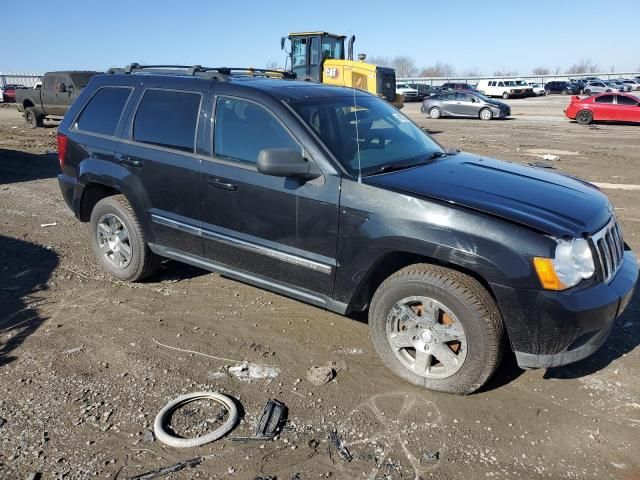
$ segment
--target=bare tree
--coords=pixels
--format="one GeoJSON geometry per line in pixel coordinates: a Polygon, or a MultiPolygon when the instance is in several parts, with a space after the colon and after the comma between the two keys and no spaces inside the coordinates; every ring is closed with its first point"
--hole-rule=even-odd
{"type": "Polygon", "coordinates": [[[391,58],[382,56],[373,56],[369,57],[369,55],[366,59],[366,62],[374,64],[379,66],[392,68],[393,64],[393,60],[391,58]]]}
{"type": "Polygon", "coordinates": [[[268,70],[276,70],[284,68],[279,64],[279,62],[274,60],[270,60],[266,62],[265,67],[268,70]]]}
{"type": "Polygon", "coordinates": [[[558,66],[557,66],[554,71],[554,73],[557,74],[555,75],[560,74],[561,70],[562,69],[558,66]]]}
{"type": "Polygon", "coordinates": [[[494,71],[494,75],[500,77],[513,76],[518,75],[518,71],[514,70],[510,70],[503,67],[503,68],[494,71]]]}
{"type": "Polygon", "coordinates": [[[550,73],[550,69],[546,67],[540,66],[541,67],[537,67],[532,70],[532,74],[537,75],[549,75],[550,73]]]}
{"type": "Polygon", "coordinates": [[[417,72],[417,68],[414,59],[410,57],[406,56],[397,56],[392,59],[392,66],[395,70],[396,76],[400,78],[407,77],[415,76],[417,72]]]}
{"type": "Polygon", "coordinates": [[[565,73],[570,74],[575,74],[594,73],[598,71],[598,66],[592,62],[591,58],[586,58],[580,60],[567,69],[565,73]]]}
{"type": "Polygon", "coordinates": [[[478,68],[470,68],[465,70],[464,70],[461,75],[466,78],[471,77],[477,77],[482,76],[482,74],[478,68]]]}
{"type": "Polygon", "coordinates": [[[455,71],[454,67],[449,64],[438,61],[433,65],[427,67],[423,67],[419,75],[422,77],[451,77],[455,75],[455,71]]]}

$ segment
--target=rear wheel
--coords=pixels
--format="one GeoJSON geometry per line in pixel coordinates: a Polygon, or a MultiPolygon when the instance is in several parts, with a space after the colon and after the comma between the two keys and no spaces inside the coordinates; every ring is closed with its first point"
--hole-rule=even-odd
{"type": "Polygon", "coordinates": [[[24,112],[24,118],[28,128],[34,129],[43,125],[43,121],[42,116],[38,114],[38,113],[34,107],[27,107],[24,112]]]}
{"type": "Polygon", "coordinates": [[[434,107],[429,110],[429,114],[430,118],[435,119],[439,119],[441,116],[441,112],[439,108],[435,107],[434,107]]]}
{"type": "Polygon", "coordinates": [[[588,89],[584,91],[584,94],[589,96],[591,95],[591,91],[588,89]]]}
{"type": "Polygon", "coordinates": [[[580,110],[576,115],[576,119],[577,123],[584,125],[592,124],[593,120],[593,113],[587,110],[580,110]]]}
{"type": "Polygon", "coordinates": [[[429,389],[464,394],[472,393],[483,385],[495,371],[501,359],[503,332],[503,325],[497,306],[485,288],[473,278],[451,269],[427,264],[416,264],[398,271],[382,283],[373,297],[369,313],[370,332],[375,349],[387,367],[405,380],[429,389]]]}
{"type": "Polygon", "coordinates": [[[483,120],[490,120],[493,118],[493,114],[490,108],[483,108],[479,113],[479,118],[483,120]]]}
{"type": "Polygon", "coordinates": [[[142,279],[153,273],[159,266],[160,258],[151,251],[146,242],[142,228],[130,204],[123,195],[115,195],[100,200],[93,208],[89,225],[91,242],[94,253],[104,269],[119,280],[134,282],[142,279]]]}
{"type": "Polygon", "coordinates": [[[564,89],[561,91],[561,95],[566,95],[568,94],[568,90],[564,89]]]}

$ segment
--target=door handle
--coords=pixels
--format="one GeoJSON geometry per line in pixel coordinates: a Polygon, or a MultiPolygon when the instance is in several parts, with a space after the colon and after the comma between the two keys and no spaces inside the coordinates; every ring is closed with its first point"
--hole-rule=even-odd
{"type": "Polygon", "coordinates": [[[127,165],[135,167],[141,167],[143,164],[143,160],[137,157],[135,157],[127,155],[122,155],[119,159],[120,162],[127,165]]]}
{"type": "Polygon", "coordinates": [[[218,188],[230,191],[236,191],[238,187],[237,184],[232,183],[226,179],[219,177],[209,176],[207,180],[208,185],[218,188]]]}

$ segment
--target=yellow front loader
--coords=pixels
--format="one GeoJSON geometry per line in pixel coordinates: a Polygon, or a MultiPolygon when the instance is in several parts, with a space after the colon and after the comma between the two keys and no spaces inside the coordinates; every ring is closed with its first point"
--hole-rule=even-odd
{"type": "Polygon", "coordinates": [[[284,49],[286,39],[290,41],[289,59],[291,63],[290,70],[295,73],[298,79],[314,81],[330,85],[336,85],[356,88],[369,92],[386,100],[398,108],[403,108],[403,96],[395,93],[395,70],[365,62],[365,55],[360,53],[358,61],[353,59],[353,47],[355,36],[350,37],[345,59],[345,42],[346,36],[332,34],[325,32],[300,32],[291,34],[281,39],[281,48],[284,49]]]}

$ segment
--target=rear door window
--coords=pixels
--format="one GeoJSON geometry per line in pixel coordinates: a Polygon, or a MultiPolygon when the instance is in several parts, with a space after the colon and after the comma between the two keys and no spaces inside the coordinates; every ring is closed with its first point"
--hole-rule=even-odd
{"type": "Polygon", "coordinates": [[[201,101],[200,93],[154,89],[147,89],[143,96],[135,116],[133,128],[133,141],[164,147],[187,152],[193,152],[195,147],[195,141],[198,118],[201,101]]]}
{"type": "Polygon", "coordinates": [[[637,101],[629,97],[621,95],[617,96],[617,103],[621,105],[628,105],[635,106],[639,103],[637,101]]]}
{"type": "Polygon", "coordinates": [[[240,99],[220,97],[216,103],[216,113],[214,139],[214,148],[215,156],[219,158],[246,163],[256,164],[258,155],[262,149],[273,148],[284,148],[296,150],[302,154],[302,148],[272,113],[258,104],[240,99]]]}
{"type": "Polygon", "coordinates": [[[81,131],[86,132],[109,136],[115,136],[117,127],[124,108],[133,88],[125,87],[104,87],[97,90],[87,103],[77,118],[73,128],[81,131]]]}
{"type": "Polygon", "coordinates": [[[594,101],[596,103],[612,104],[613,102],[613,95],[603,95],[601,96],[596,98],[594,101]]]}

